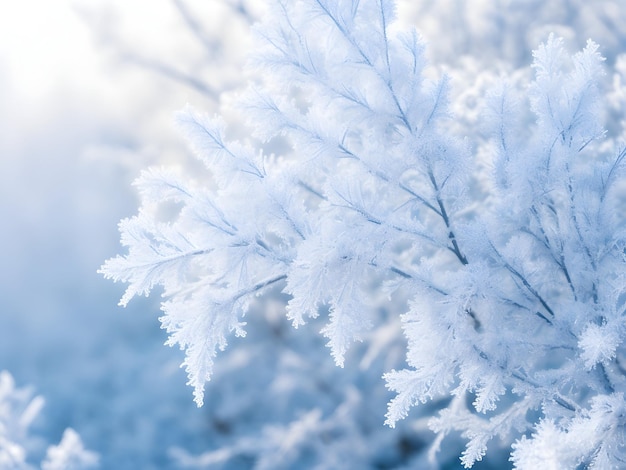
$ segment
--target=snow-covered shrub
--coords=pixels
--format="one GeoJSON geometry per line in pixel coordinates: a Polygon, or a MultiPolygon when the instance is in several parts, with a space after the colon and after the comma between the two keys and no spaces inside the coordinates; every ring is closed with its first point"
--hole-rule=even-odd
{"type": "MultiPolygon", "coordinates": [[[[44,404],[44,399],[40,396],[33,396],[32,390],[28,388],[17,388],[13,378],[7,371],[0,371],[0,469],[26,470],[36,468],[33,464],[33,456],[41,446],[41,440],[30,434],[30,427],[39,414],[44,404]]],[[[67,428],[64,433],[61,442],[56,446],[51,446],[47,448],[45,459],[41,465],[42,470],[77,470],[98,467],[98,454],[85,449],[79,435],[73,429],[67,428]]]]}
{"type": "MultiPolygon", "coordinates": [[[[246,335],[246,315],[262,294],[280,289],[287,295],[286,315],[296,328],[327,315],[322,332],[337,364],[343,366],[350,346],[357,340],[373,346],[373,356],[385,358],[386,344],[397,344],[399,318],[407,341],[406,366],[391,358],[384,379],[396,396],[389,403],[387,423],[393,426],[424,402],[440,409],[428,424],[437,435],[430,454],[432,466],[444,437],[455,432],[468,441],[460,461],[468,468],[486,455],[488,445],[512,446],[512,460],[517,468],[533,468],[544,459],[571,469],[581,464],[594,468],[618,467],[624,458],[624,277],[625,247],[621,184],[625,152],[603,144],[602,57],[593,41],[572,57],[553,35],[534,52],[534,80],[525,89],[515,81],[499,80],[482,99],[483,106],[473,133],[457,136],[449,102],[450,78],[430,79],[419,34],[394,27],[394,2],[383,0],[274,2],[265,23],[257,29],[260,45],[250,63],[261,78],[242,95],[240,103],[255,140],[230,142],[224,122],[187,108],[178,119],[194,150],[212,173],[217,190],[201,178],[161,168],[148,170],[136,181],[143,200],[138,215],[119,224],[128,254],[107,261],[102,270],[106,277],[130,283],[121,303],[162,285],[164,295],[162,325],[170,334],[168,343],[186,350],[185,366],[198,405],[203,405],[205,384],[213,374],[215,356],[232,337],[246,335]]],[[[257,468],[276,468],[275,456],[284,456],[302,441],[313,446],[310,436],[337,429],[337,423],[315,411],[251,444],[257,468]]],[[[193,466],[225,461],[237,452],[225,449],[196,460],[180,451],[177,457],[193,466]]],[[[420,452],[413,448],[405,463],[420,452]]]]}

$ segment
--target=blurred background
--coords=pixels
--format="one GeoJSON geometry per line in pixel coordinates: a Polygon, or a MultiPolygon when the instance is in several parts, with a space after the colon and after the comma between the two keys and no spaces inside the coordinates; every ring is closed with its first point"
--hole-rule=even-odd
{"type": "MultiPolygon", "coordinates": [[[[116,306],[124,287],[106,281],[96,272],[104,260],[122,252],[116,223],[136,213],[137,199],[131,184],[142,169],[152,165],[190,166],[193,159],[173,126],[173,114],[188,103],[210,113],[226,111],[230,93],[245,84],[244,57],[251,44],[250,25],[262,15],[263,7],[254,0],[25,0],[0,3],[0,348],[0,370],[10,371],[19,387],[29,385],[47,401],[31,430],[42,442],[32,444],[31,462],[40,462],[47,443],[58,443],[65,428],[72,427],[79,433],[86,447],[100,453],[102,468],[161,468],[198,467],[251,468],[254,458],[231,460],[232,455],[254,454],[250,447],[225,456],[206,454],[204,460],[190,457],[218,447],[215,436],[229,435],[218,409],[227,402],[221,395],[238,392],[233,381],[213,379],[213,403],[197,410],[180,366],[182,352],[162,346],[167,336],[158,326],[159,296],[134,301],[124,310],[116,306]]],[[[439,68],[452,69],[463,119],[475,112],[488,78],[529,65],[532,49],[552,31],[565,37],[571,50],[582,47],[589,36],[601,45],[608,64],[626,70],[618,56],[624,51],[626,14],[619,0],[582,1],[448,0],[399,2],[401,23],[416,24],[426,39],[431,60],[439,68]]],[[[300,366],[298,374],[343,374],[347,383],[336,382],[337,390],[363,386],[364,377],[335,369],[321,339],[311,346],[300,333],[289,332],[281,350],[274,342],[266,346],[268,358],[284,358],[284,351],[297,351],[301,359],[314,347],[321,355],[300,366]]],[[[388,468],[398,468],[425,445],[418,437],[400,438],[425,427],[417,421],[394,438],[375,435],[379,446],[397,446],[388,468]]],[[[372,426],[382,426],[387,394],[379,374],[388,369],[383,360],[374,374],[380,388],[372,426]]],[[[257,345],[283,327],[284,320],[270,318],[273,328],[258,326],[257,345]]],[[[239,370],[240,356],[232,355],[223,360],[224,370],[239,370]]],[[[399,336],[400,349],[393,349],[401,362],[402,340],[399,336]]],[[[298,461],[284,456],[286,468],[298,461]]],[[[267,418],[258,418],[261,431],[267,418]]],[[[266,363],[269,378],[273,364],[266,363]]],[[[377,466],[363,461],[364,468],[377,466]]],[[[254,386],[242,381],[241,388],[254,386]]]]}
{"type": "MultiPolygon", "coordinates": [[[[164,164],[183,165],[189,155],[173,124],[174,113],[188,103],[211,112],[217,112],[219,92],[235,87],[243,80],[240,72],[252,13],[242,3],[154,0],[119,1],[28,0],[0,3],[0,266],[0,370],[9,370],[18,386],[31,385],[47,402],[31,432],[57,444],[66,426],[75,428],[87,447],[101,453],[103,468],[162,468],[167,465],[166,450],[175,444],[202,451],[205,411],[196,409],[180,365],[181,352],[163,346],[166,336],[158,325],[159,298],[133,302],[126,310],[116,306],[124,287],[104,280],[96,271],[104,260],[121,252],[117,222],[136,213],[137,203],[131,183],[146,166],[164,164]]],[[[39,462],[42,456],[32,455],[32,462],[39,462]]]]}

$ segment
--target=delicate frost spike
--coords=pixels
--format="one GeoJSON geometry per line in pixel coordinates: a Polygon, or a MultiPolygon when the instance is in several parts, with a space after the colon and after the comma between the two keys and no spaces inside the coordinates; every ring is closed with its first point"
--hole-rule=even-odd
{"type": "Polygon", "coordinates": [[[129,285],[119,304],[124,307],[136,295],[148,295],[155,285],[172,286],[184,281],[183,274],[191,258],[210,252],[197,247],[186,237],[174,227],[164,224],[156,224],[148,214],[141,213],[137,216],[120,222],[120,228],[122,244],[129,247],[129,253],[125,256],[120,256],[107,260],[98,272],[104,274],[105,278],[129,283],[129,285]]]}
{"type": "Polygon", "coordinates": [[[403,419],[407,416],[410,409],[422,400],[418,391],[422,386],[420,378],[415,375],[412,371],[405,370],[397,371],[393,370],[383,376],[389,390],[396,392],[397,396],[392,399],[389,403],[385,424],[393,428],[397,422],[403,419]]]}
{"type": "Polygon", "coordinates": [[[486,454],[487,450],[487,443],[491,438],[490,434],[483,433],[471,438],[462,454],[461,462],[465,468],[471,468],[477,461],[481,461],[486,454]]]}
{"type": "Polygon", "coordinates": [[[300,247],[298,257],[292,262],[287,279],[287,283],[284,292],[292,296],[287,305],[287,316],[295,327],[304,325],[305,317],[314,318],[318,315],[318,307],[327,302],[329,293],[329,281],[327,275],[329,268],[326,261],[327,256],[323,251],[323,246],[321,240],[308,238],[300,247]]]}
{"type": "Polygon", "coordinates": [[[361,341],[363,333],[371,328],[371,326],[359,308],[359,304],[353,304],[346,302],[341,308],[335,307],[331,309],[330,318],[330,322],[323,328],[321,332],[325,337],[329,339],[327,346],[330,348],[336,364],[340,367],[344,367],[345,354],[353,341],[361,341]]]}
{"type": "Polygon", "coordinates": [[[476,394],[476,399],[473,404],[478,412],[487,413],[485,412],[495,410],[497,406],[496,404],[499,399],[506,391],[506,389],[503,378],[500,374],[491,374],[481,379],[481,385],[476,394]]]}
{"type": "Polygon", "coordinates": [[[206,382],[210,381],[213,370],[213,362],[218,350],[224,350],[227,345],[226,336],[232,331],[238,328],[236,305],[231,302],[221,303],[207,299],[195,297],[185,302],[179,302],[171,301],[163,304],[163,311],[167,314],[161,318],[162,326],[170,335],[166,344],[170,346],[179,345],[185,352],[185,358],[181,366],[185,368],[188,375],[187,385],[193,387],[194,400],[199,408],[204,403],[204,387],[206,382]]]}
{"type": "Polygon", "coordinates": [[[604,72],[602,66],[603,58],[598,52],[598,47],[590,40],[585,49],[571,57],[564,52],[562,38],[555,39],[552,34],[546,44],[542,44],[534,54],[535,60],[533,66],[536,71],[536,80],[531,89],[531,101],[533,110],[537,116],[540,126],[553,132],[546,134],[546,139],[553,139],[559,135],[563,143],[571,145],[575,144],[578,151],[582,150],[592,141],[603,135],[601,106],[602,102],[599,95],[598,83],[604,72]],[[565,80],[567,87],[562,86],[565,80]]]}
{"type": "Polygon", "coordinates": [[[205,162],[209,167],[213,168],[213,161],[223,162],[229,164],[228,157],[234,157],[229,151],[223,137],[226,125],[223,120],[219,117],[210,118],[205,114],[198,113],[188,105],[184,110],[179,112],[176,117],[176,122],[192,148],[199,159],[205,162]]]}
{"type": "MultiPolygon", "coordinates": [[[[429,128],[434,123],[441,119],[450,117],[449,112],[449,106],[450,80],[449,76],[444,75],[439,81],[429,83],[428,89],[432,103],[429,103],[428,113],[423,124],[423,128],[429,128]]],[[[419,131],[424,132],[421,128],[419,131]]]]}
{"type": "Polygon", "coordinates": [[[151,168],[142,172],[139,178],[134,181],[133,185],[137,187],[142,198],[146,203],[171,200],[178,202],[188,201],[195,196],[188,186],[188,182],[185,181],[170,168],[151,168]]]}
{"type": "Polygon", "coordinates": [[[488,134],[492,137],[496,145],[496,158],[494,166],[495,182],[500,189],[510,188],[511,180],[514,176],[510,167],[511,159],[515,156],[520,140],[519,129],[523,126],[523,122],[519,122],[520,110],[520,104],[511,85],[501,79],[487,95],[485,109],[483,113],[483,125],[488,134]]]}
{"type": "Polygon", "coordinates": [[[533,53],[534,62],[532,66],[536,71],[538,79],[558,77],[562,74],[565,58],[565,54],[563,46],[563,39],[551,33],[546,43],[542,43],[533,53]]]}
{"type": "Polygon", "coordinates": [[[232,178],[237,171],[241,175],[249,175],[255,178],[264,178],[264,171],[257,161],[257,157],[251,149],[237,142],[228,142],[224,140],[225,123],[219,116],[212,119],[205,114],[198,113],[189,106],[184,110],[177,114],[177,123],[189,142],[197,157],[205,163],[210,170],[216,171],[223,177],[232,178]]]}
{"type": "Polygon", "coordinates": [[[605,58],[599,53],[599,45],[590,39],[587,42],[586,47],[580,52],[576,53],[574,57],[575,72],[575,76],[581,83],[577,84],[580,86],[588,83],[597,81],[599,77],[605,75],[605,71],[603,65],[605,58]]]}

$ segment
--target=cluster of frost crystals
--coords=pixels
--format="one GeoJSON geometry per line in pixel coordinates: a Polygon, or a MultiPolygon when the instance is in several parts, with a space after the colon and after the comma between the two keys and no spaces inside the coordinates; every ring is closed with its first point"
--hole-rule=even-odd
{"type": "MultiPolygon", "coordinates": [[[[29,428],[42,409],[45,400],[40,396],[34,396],[30,388],[16,388],[12,375],[3,370],[0,374],[0,469],[28,470],[36,468],[32,463],[32,454],[37,452],[39,445],[38,440],[29,434],[29,428]]],[[[98,464],[98,455],[85,449],[79,435],[69,427],[65,432],[61,442],[56,446],[48,447],[45,459],[41,464],[42,470],[77,470],[95,468],[98,464]]]]}
{"type": "Polygon", "coordinates": [[[597,83],[602,76],[602,60],[594,42],[570,58],[559,39],[552,37],[534,52],[535,79],[526,93],[530,102],[526,105],[520,93],[503,82],[489,94],[483,122],[491,131],[493,167],[489,198],[477,216],[459,229],[459,245],[467,257],[467,265],[447,273],[438,272],[442,295],[418,295],[403,320],[409,343],[408,360],[410,368],[386,375],[388,386],[399,394],[390,403],[388,418],[390,425],[406,415],[410,406],[447,394],[454,398],[431,422],[431,428],[442,436],[459,430],[469,441],[461,459],[467,468],[485,455],[489,442],[496,437],[508,442],[535,428],[532,434],[514,445],[513,460],[517,468],[533,468],[540,458],[561,461],[564,469],[583,464],[591,468],[617,468],[624,458],[623,432],[624,352],[624,220],[619,211],[624,152],[601,153],[599,141],[604,135],[601,121],[603,106],[597,83]],[[528,106],[536,116],[536,124],[519,127],[528,106]]]}
{"type": "MultiPolygon", "coordinates": [[[[205,384],[213,374],[215,356],[233,336],[246,335],[246,316],[256,297],[279,288],[287,295],[287,316],[296,328],[327,312],[323,334],[337,364],[343,366],[347,350],[356,340],[378,345],[376,355],[384,355],[384,340],[400,318],[408,345],[404,370],[390,361],[385,381],[395,396],[388,405],[387,423],[393,427],[419,404],[430,402],[441,408],[428,425],[438,434],[431,451],[431,466],[445,435],[459,434],[468,441],[460,461],[468,468],[485,456],[490,445],[512,446],[512,460],[517,468],[532,468],[545,457],[572,469],[580,464],[595,468],[618,467],[624,458],[624,425],[625,249],[623,213],[619,212],[625,152],[604,150],[600,82],[603,61],[594,42],[572,57],[553,36],[534,53],[535,80],[524,90],[503,80],[488,93],[475,135],[454,137],[449,102],[449,78],[427,79],[423,45],[415,31],[394,27],[395,4],[390,0],[274,2],[257,32],[261,46],[250,62],[261,78],[242,95],[241,105],[257,141],[230,142],[224,122],[187,108],[178,119],[196,153],[215,179],[216,189],[169,169],[148,169],[136,182],[143,200],[138,214],[119,225],[128,254],[107,261],[101,270],[107,277],[129,283],[121,304],[160,285],[164,294],[162,324],[169,334],[168,343],[185,349],[185,366],[198,406],[203,404],[205,384]],[[489,178],[479,177],[474,155],[478,148],[490,158],[489,178]],[[408,308],[397,298],[409,292],[408,308]],[[277,156],[266,149],[282,149],[277,156]]],[[[204,455],[206,466],[229,459],[230,454],[259,453],[258,468],[271,468],[301,443],[332,438],[338,420],[312,410],[286,426],[265,430],[267,454],[250,443],[204,455]]],[[[204,465],[183,452],[178,460],[204,465]]]]}
{"type": "Polygon", "coordinates": [[[210,378],[215,351],[225,348],[228,334],[245,335],[243,318],[253,297],[279,282],[290,297],[287,316],[298,327],[325,306],[331,312],[324,333],[338,365],[352,341],[362,339],[377,322],[375,304],[379,295],[372,295],[371,285],[403,279],[419,282],[417,273],[412,274],[412,261],[422,246],[450,251],[450,259],[462,259],[448,215],[462,201],[468,149],[439,129],[436,123],[447,116],[447,77],[435,82],[423,79],[424,51],[415,32],[401,33],[389,29],[394,13],[392,2],[358,2],[336,5],[332,2],[303,2],[297,5],[275,4],[271,22],[257,32],[265,45],[253,63],[272,79],[251,88],[242,103],[257,136],[267,141],[287,138],[292,150],[280,157],[242,143],[226,141],[223,121],[188,109],[178,119],[200,159],[210,168],[218,187],[216,191],[167,169],[147,170],[136,183],[143,198],[139,215],[121,222],[122,241],[130,253],[110,260],[101,269],[106,276],[130,283],[121,303],[125,304],[136,294],[147,294],[156,284],[164,287],[163,326],[171,333],[170,342],[187,350],[185,363],[198,403],[202,404],[204,383],[210,378]],[[171,209],[167,220],[161,220],[165,203],[171,209]]]}

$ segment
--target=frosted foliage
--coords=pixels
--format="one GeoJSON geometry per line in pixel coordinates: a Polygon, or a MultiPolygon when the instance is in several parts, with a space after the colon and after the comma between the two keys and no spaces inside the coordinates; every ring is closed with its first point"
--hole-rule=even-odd
{"type": "Polygon", "coordinates": [[[32,460],[38,449],[41,440],[30,434],[30,426],[39,415],[44,405],[44,399],[40,396],[33,396],[32,390],[28,388],[17,388],[12,376],[6,371],[0,371],[0,469],[29,470],[40,468],[47,470],[80,470],[98,467],[98,455],[85,449],[78,434],[69,428],[65,431],[61,443],[57,446],[49,446],[47,450],[47,456],[40,467],[34,466],[32,460]]]}
{"type": "Polygon", "coordinates": [[[79,435],[73,429],[67,428],[64,433],[61,441],[58,446],[53,446],[48,448],[46,458],[42,465],[42,470],[72,470],[92,468],[96,467],[98,462],[98,455],[85,449],[79,435]]]}
{"type": "MultiPolygon", "coordinates": [[[[344,1],[275,2],[256,31],[259,45],[249,63],[260,78],[241,94],[239,104],[254,137],[242,142],[229,142],[226,122],[186,108],[177,119],[193,150],[215,178],[214,188],[197,175],[179,175],[168,169],[148,169],[136,182],[142,199],[139,214],[119,224],[127,254],[107,261],[100,271],[107,277],[129,283],[121,304],[160,285],[164,296],[162,324],[169,334],[168,344],[185,349],[185,366],[198,406],[203,404],[205,383],[212,377],[216,355],[234,335],[246,335],[245,317],[256,297],[280,287],[287,296],[286,315],[296,328],[325,315],[323,333],[336,363],[342,367],[355,340],[375,344],[377,335],[400,320],[407,343],[406,366],[390,365],[384,380],[393,394],[385,422],[392,427],[428,402],[431,410],[430,429],[437,434],[430,453],[430,465],[437,465],[437,451],[447,435],[460,435],[467,444],[459,459],[469,468],[495,448],[509,447],[515,468],[542,468],[541,462],[553,462],[554,468],[619,468],[624,459],[624,355],[625,249],[623,217],[617,216],[625,151],[613,147],[604,130],[603,59],[592,41],[572,56],[554,35],[533,52],[534,79],[528,83],[502,78],[482,96],[478,128],[468,137],[457,135],[450,104],[450,78],[431,79],[418,33],[395,26],[395,4],[384,0],[344,1]],[[398,301],[408,291],[409,303],[398,301]]],[[[274,468],[277,454],[289,461],[290,446],[317,435],[331,420],[312,411],[286,427],[266,432],[266,446],[275,448],[257,461],[258,468],[274,468]]],[[[228,460],[228,450],[206,455],[207,463],[228,460]]]]}
{"type": "Polygon", "coordinates": [[[553,31],[576,47],[583,47],[587,38],[594,38],[602,47],[603,52],[611,62],[617,54],[621,53],[626,36],[621,25],[626,19],[626,11],[621,0],[554,0],[547,2],[540,0],[483,0],[472,2],[461,0],[399,0],[398,4],[404,20],[414,22],[429,41],[429,50],[435,62],[458,63],[470,57],[479,60],[488,68],[501,61],[507,69],[527,66],[532,50],[553,31]],[[439,35],[446,33],[445,39],[439,35]]]}
{"type": "Polygon", "coordinates": [[[28,433],[30,425],[43,406],[43,399],[39,397],[34,397],[29,389],[17,389],[13,379],[9,372],[3,371],[0,374],[0,468],[30,468],[27,464],[28,448],[28,433]]]}

